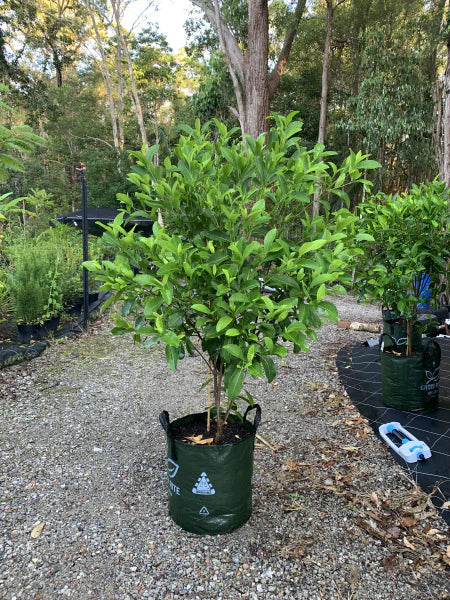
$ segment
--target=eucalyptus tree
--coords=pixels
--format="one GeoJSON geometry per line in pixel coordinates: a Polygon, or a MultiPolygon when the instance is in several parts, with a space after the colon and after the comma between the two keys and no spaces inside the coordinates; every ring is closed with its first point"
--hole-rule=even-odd
{"type": "Polygon", "coordinates": [[[267,117],[269,113],[270,104],[286,66],[299,23],[305,11],[306,0],[297,0],[294,4],[294,9],[290,10],[291,2],[276,1],[285,4],[289,17],[283,41],[273,67],[269,74],[269,0],[191,0],[192,4],[200,8],[219,39],[220,47],[223,53],[232,82],[237,106],[229,108],[239,121],[242,132],[256,137],[261,133],[267,131],[267,117]],[[240,26],[234,27],[230,15],[243,12],[246,7],[247,27],[240,26]],[[244,36],[241,40],[239,34],[244,36]]]}

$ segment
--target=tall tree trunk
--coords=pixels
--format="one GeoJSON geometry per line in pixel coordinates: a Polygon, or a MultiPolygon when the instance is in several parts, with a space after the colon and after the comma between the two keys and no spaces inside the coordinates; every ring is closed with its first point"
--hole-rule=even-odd
{"type": "Polygon", "coordinates": [[[103,46],[103,44],[91,2],[88,0],[87,5],[94,30],[97,47],[100,54],[102,67],[102,71],[108,98],[108,108],[112,127],[114,147],[118,150],[119,146],[118,129],[117,124],[115,103],[113,95],[113,87],[111,75],[108,66],[107,58],[103,46]]]}
{"type": "Polygon", "coordinates": [[[447,61],[444,80],[444,105],[443,128],[443,179],[448,187],[450,187],[450,34],[447,39],[447,61]]]}
{"type": "Polygon", "coordinates": [[[318,139],[318,144],[324,144],[325,139],[328,94],[329,66],[331,39],[333,22],[333,0],[326,0],[327,8],[327,21],[322,70],[321,94],[318,139]]]}
{"type": "Polygon", "coordinates": [[[117,44],[121,46],[121,50],[126,59],[127,63],[135,111],[140,131],[142,143],[148,149],[148,144],[142,109],[136,83],[131,56],[123,32],[121,23],[120,0],[111,0],[111,5],[114,13],[115,25],[117,36],[117,44]]]}
{"type": "Polygon", "coordinates": [[[116,65],[118,81],[117,86],[117,100],[116,104],[117,114],[118,139],[119,149],[123,151],[124,145],[124,130],[123,132],[124,124],[123,106],[124,88],[124,80],[122,64],[122,48],[118,39],[117,44],[116,65]]]}
{"type": "MultiPolygon", "coordinates": [[[[327,8],[327,20],[323,59],[322,70],[321,95],[320,106],[320,112],[318,136],[318,144],[324,144],[325,138],[328,97],[328,86],[329,64],[333,19],[333,0],[326,0],[327,8]]],[[[314,195],[313,208],[313,218],[319,214],[320,204],[319,202],[320,190],[317,190],[314,195]]]]}
{"type": "Polygon", "coordinates": [[[269,77],[268,72],[268,0],[248,0],[248,30],[247,51],[245,55],[240,45],[222,16],[218,0],[191,0],[192,4],[202,9],[211,25],[218,35],[220,44],[233,84],[237,107],[230,107],[231,111],[239,121],[242,132],[256,137],[268,129],[267,120],[269,113],[270,102],[278,86],[281,76],[284,71],[298,27],[306,5],[306,0],[297,0],[296,8],[287,29],[282,47],[274,68],[269,77]]]}
{"type": "Polygon", "coordinates": [[[443,131],[444,87],[440,81],[437,81],[434,87],[433,95],[434,117],[432,136],[436,166],[442,180],[443,177],[444,170],[443,159],[442,139],[443,131]]]}
{"type": "Polygon", "coordinates": [[[245,60],[246,65],[245,74],[245,123],[246,133],[255,138],[262,132],[267,131],[267,118],[269,114],[269,97],[267,64],[268,66],[268,5],[267,0],[248,0],[248,48],[245,60]]]}

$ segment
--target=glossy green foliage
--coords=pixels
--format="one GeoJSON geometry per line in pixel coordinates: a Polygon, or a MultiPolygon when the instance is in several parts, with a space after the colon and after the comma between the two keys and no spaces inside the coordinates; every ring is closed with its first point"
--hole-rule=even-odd
{"type": "Polygon", "coordinates": [[[356,269],[357,267],[356,288],[363,299],[381,303],[395,312],[408,318],[414,317],[419,300],[421,275],[426,273],[431,279],[430,291],[434,300],[441,290],[440,275],[445,274],[450,253],[449,224],[450,220],[449,207],[449,195],[444,183],[435,181],[431,183],[412,187],[409,193],[394,195],[379,194],[358,207],[360,216],[360,231],[357,237],[362,252],[357,256],[356,269]]]}
{"type": "MultiPolygon", "coordinates": [[[[361,177],[364,171],[378,168],[378,163],[361,154],[351,151],[339,167],[329,160],[335,153],[327,150],[320,144],[309,150],[300,144],[301,122],[294,120],[295,112],[285,117],[273,115],[273,124],[267,136],[263,134],[256,140],[248,136],[243,143],[238,134],[239,128],[229,129],[216,120],[201,127],[198,120],[195,128],[183,127],[186,133],[175,148],[173,157],[165,160],[164,164],[155,168],[152,158],[158,147],[131,153],[137,162],[128,179],[140,188],[133,199],[123,195],[119,197],[131,211],[137,205],[156,219],[158,209],[162,211],[168,230],[182,233],[190,239],[204,231],[223,231],[223,206],[240,206],[265,200],[270,227],[276,227],[279,235],[290,238],[292,231],[299,230],[308,236],[312,225],[310,215],[313,195],[317,191],[325,219],[333,206],[349,205],[350,201],[346,190],[352,185],[371,185],[361,177]]],[[[233,229],[241,227],[236,217],[228,226],[233,229]]],[[[321,216],[314,227],[321,227],[321,216]]]]}
{"type": "MultiPolygon", "coordinates": [[[[269,134],[267,148],[263,136],[257,140],[235,141],[235,132],[217,121],[188,131],[176,147],[173,158],[165,161],[164,167],[155,168],[152,163],[154,148],[146,152],[136,152],[137,166],[130,178],[138,187],[135,200],[139,208],[133,215],[156,216],[156,209],[162,211],[166,224],[165,228],[155,223],[152,237],[146,238],[124,229],[124,215],[120,214],[103,235],[116,249],[115,261],[90,262],[86,265],[103,283],[103,289],[115,290],[113,301],[123,301],[122,315],[116,322],[115,333],[133,332],[135,340],[150,345],[162,342],[166,348],[166,358],[172,369],[186,353],[199,352],[210,366],[216,395],[222,383],[231,404],[241,395],[245,373],[272,381],[277,373],[273,357],[288,354],[284,342],[292,342],[295,352],[309,349],[308,339],[314,340],[323,318],[337,320],[336,307],[326,299],[327,292],[343,291],[339,284],[344,275],[347,256],[345,245],[356,218],[344,208],[332,215],[327,210],[313,222],[305,218],[302,239],[295,243],[287,241],[283,234],[284,218],[279,215],[284,202],[298,204],[303,210],[310,202],[309,195],[325,180],[337,192],[339,177],[343,187],[345,179],[338,170],[322,162],[323,148],[319,147],[309,153],[298,148],[298,135],[301,125],[290,117],[275,117],[276,125],[269,134]],[[282,228],[273,227],[279,221],[282,228]]],[[[357,165],[367,159],[353,153],[345,174],[358,180],[357,165]]],[[[124,195],[127,210],[133,214],[133,201],[124,195]]]]}

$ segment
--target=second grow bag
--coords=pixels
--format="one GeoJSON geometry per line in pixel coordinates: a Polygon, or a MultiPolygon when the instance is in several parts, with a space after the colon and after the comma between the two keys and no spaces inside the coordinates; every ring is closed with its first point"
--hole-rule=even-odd
{"type": "MultiPolygon", "coordinates": [[[[247,408],[242,425],[252,434],[236,443],[215,445],[198,445],[185,443],[174,439],[171,431],[177,427],[201,420],[205,422],[206,430],[206,413],[192,414],[170,423],[167,411],[160,413],[160,421],[167,435],[169,510],[170,516],[184,530],[199,534],[219,534],[229,532],[241,526],[249,519],[252,509],[252,493],[251,482],[253,470],[253,454],[256,431],[261,419],[261,411],[259,405],[247,408]],[[247,421],[247,413],[253,408],[257,410],[254,423],[247,421]]],[[[230,415],[229,422],[242,422],[236,417],[230,415]]]]}
{"type": "Polygon", "coordinates": [[[439,374],[441,355],[440,346],[433,340],[429,340],[423,347],[422,352],[407,356],[403,354],[397,355],[384,351],[387,348],[396,349],[397,347],[392,337],[383,333],[380,338],[382,385],[383,402],[386,406],[400,410],[411,411],[428,411],[437,409],[439,396],[439,374]],[[384,343],[385,337],[390,341],[389,346],[384,343]]]}

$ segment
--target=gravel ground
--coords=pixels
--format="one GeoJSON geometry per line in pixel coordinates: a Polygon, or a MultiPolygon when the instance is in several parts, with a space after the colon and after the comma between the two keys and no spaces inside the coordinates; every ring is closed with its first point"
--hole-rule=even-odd
{"type": "MultiPolygon", "coordinates": [[[[198,390],[206,374],[200,360],[190,357],[181,362],[177,373],[169,372],[160,349],[145,351],[128,338],[111,336],[107,317],[77,339],[55,343],[38,358],[0,371],[1,455],[0,500],[0,599],[52,600],[61,598],[108,600],[150,599],[249,600],[301,599],[352,600],[420,600],[449,598],[448,566],[450,554],[445,524],[437,515],[429,501],[403,473],[350,402],[339,383],[334,360],[338,348],[374,335],[350,331],[328,324],[323,327],[311,352],[281,360],[277,377],[272,383],[248,379],[248,388],[262,406],[263,418],[259,433],[272,447],[258,443],[255,454],[254,509],[250,521],[237,531],[223,536],[198,536],[184,532],[167,517],[165,439],[157,416],[165,408],[173,418],[201,409],[205,402],[198,390]]],[[[379,309],[357,306],[352,298],[338,298],[341,320],[378,321],[379,309]]]]}

